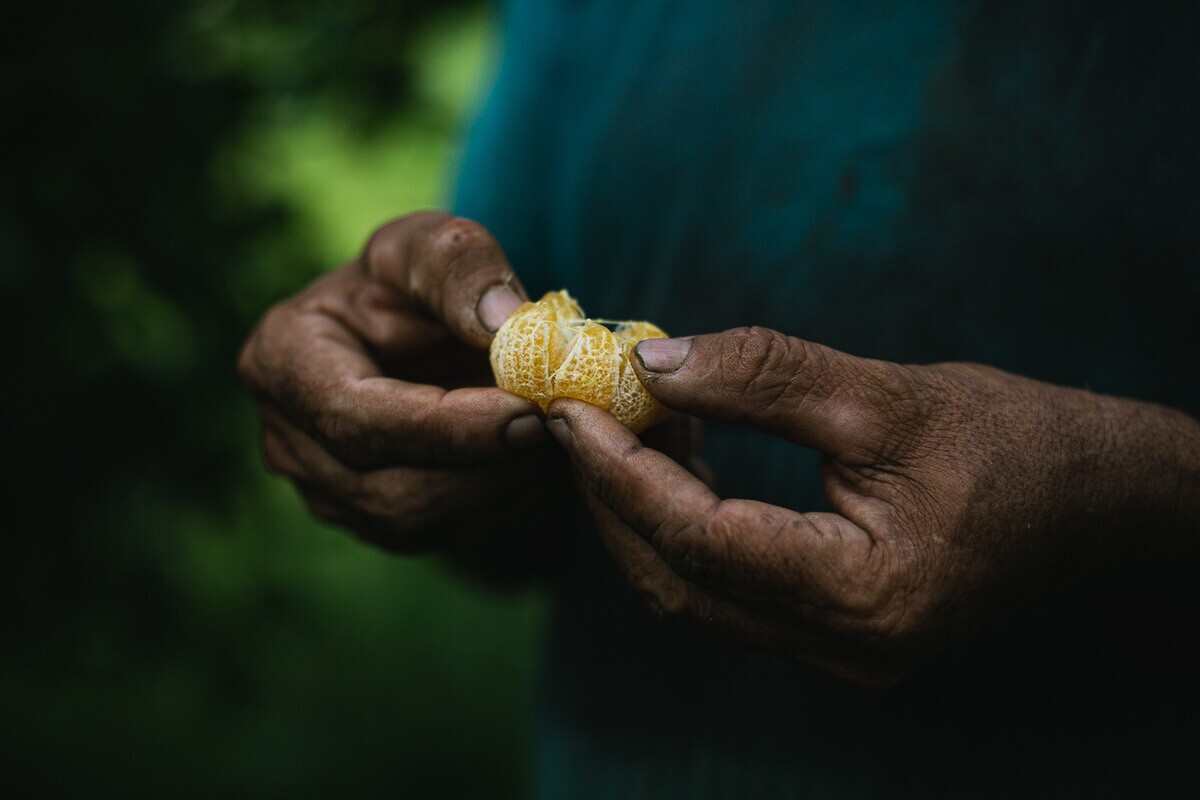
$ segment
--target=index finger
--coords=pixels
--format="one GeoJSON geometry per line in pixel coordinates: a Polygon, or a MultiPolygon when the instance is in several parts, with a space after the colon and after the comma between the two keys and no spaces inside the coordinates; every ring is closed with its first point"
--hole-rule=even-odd
{"type": "Polygon", "coordinates": [[[511,312],[528,297],[497,241],[485,227],[473,221],[441,212],[421,212],[397,219],[381,227],[368,242],[362,260],[370,276],[410,298],[447,327],[461,340],[480,348],[487,348],[495,332],[511,312]]]}
{"type": "Polygon", "coordinates": [[[845,581],[866,561],[873,546],[872,537],[845,518],[832,514],[804,514],[751,500],[721,500],[687,470],[663,454],[641,445],[640,440],[607,413],[579,401],[559,400],[551,404],[548,428],[567,450],[580,476],[595,497],[650,543],[677,574],[696,583],[755,599],[778,598],[781,592],[821,609],[843,604],[845,581]]]}

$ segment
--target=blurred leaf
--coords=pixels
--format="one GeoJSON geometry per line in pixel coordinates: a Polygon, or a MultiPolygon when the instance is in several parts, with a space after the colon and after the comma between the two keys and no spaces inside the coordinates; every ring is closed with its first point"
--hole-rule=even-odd
{"type": "Polygon", "coordinates": [[[252,405],[232,373],[237,349],[263,309],[354,254],[376,223],[418,207],[442,204],[462,117],[479,93],[489,60],[490,20],[473,2],[178,0],[154,3],[118,1],[104,4],[18,4],[23,25],[5,25],[0,56],[11,80],[0,91],[13,119],[11,157],[0,192],[0,283],[11,303],[4,320],[10,384],[0,418],[14,460],[4,592],[12,615],[0,683],[9,783],[48,794],[327,796],[332,794],[501,797],[521,794],[534,653],[543,607],[536,595],[499,599],[450,580],[433,561],[392,559],[313,522],[290,487],[261,470],[252,405]]]}

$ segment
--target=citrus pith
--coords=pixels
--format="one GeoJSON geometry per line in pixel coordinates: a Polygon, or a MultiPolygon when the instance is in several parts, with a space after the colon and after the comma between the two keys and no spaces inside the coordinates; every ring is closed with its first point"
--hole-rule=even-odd
{"type": "Polygon", "coordinates": [[[564,290],[548,293],[535,303],[523,303],[496,333],[490,352],[491,365],[499,387],[537,403],[545,411],[553,399],[567,397],[585,401],[608,411],[636,434],[666,418],[670,414],[645,388],[638,379],[630,361],[634,348],[639,341],[668,336],[650,322],[620,322],[613,330],[587,317],[577,302],[564,290]]]}

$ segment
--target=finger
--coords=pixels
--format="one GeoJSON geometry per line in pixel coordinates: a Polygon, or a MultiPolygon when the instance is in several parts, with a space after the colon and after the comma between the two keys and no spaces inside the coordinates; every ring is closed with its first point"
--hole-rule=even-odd
{"type": "Polygon", "coordinates": [[[392,529],[391,521],[370,516],[328,493],[318,486],[297,481],[295,485],[310,514],[323,523],[343,528],[365,543],[389,552],[409,554],[418,553],[429,547],[429,540],[402,536],[392,529]]]}
{"type": "Polygon", "coordinates": [[[389,517],[408,511],[406,499],[418,499],[430,502],[451,487],[465,488],[474,481],[476,474],[474,470],[421,468],[398,466],[368,470],[358,470],[346,464],[302,429],[293,425],[284,417],[265,407],[262,412],[265,423],[290,454],[294,466],[287,474],[298,482],[318,488],[322,492],[370,516],[389,517]]]}
{"type": "Polygon", "coordinates": [[[479,348],[486,348],[503,321],[528,297],[495,238],[481,224],[441,212],[423,212],[398,219],[380,228],[371,238],[364,253],[363,261],[368,272],[375,279],[416,300],[460,339],[479,348]]]}
{"type": "Polygon", "coordinates": [[[313,439],[276,412],[264,408],[263,417],[275,447],[283,448],[288,455],[287,474],[298,487],[316,517],[344,525],[369,542],[393,551],[414,552],[434,546],[440,543],[429,533],[434,530],[433,522],[443,522],[479,512],[502,496],[518,478],[508,470],[421,469],[397,467],[359,472],[345,465],[313,439]]]}
{"type": "Polygon", "coordinates": [[[779,616],[767,609],[743,602],[687,580],[676,574],[662,556],[585,487],[581,492],[592,513],[605,546],[633,589],[651,613],[663,620],[684,624],[752,648],[790,657],[852,680],[868,683],[874,675],[862,669],[863,654],[835,637],[779,616]]]}
{"type": "Polygon", "coordinates": [[[815,638],[773,619],[768,615],[716,595],[704,588],[686,580],[675,573],[661,555],[585,487],[581,493],[596,522],[598,531],[606,548],[632,588],[651,612],[659,618],[696,624],[744,643],[776,651],[815,650],[817,643],[815,638]]]}
{"type": "Polygon", "coordinates": [[[860,447],[873,440],[906,399],[899,370],[885,362],[866,360],[765,328],[751,327],[689,338],[642,341],[636,348],[635,370],[649,391],[668,407],[704,418],[744,423],[834,456],[860,447]]]}
{"type": "Polygon", "coordinates": [[[280,427],[280,423],[276,418],[264,424],[262,441],[264,458],[269,471],[290,479],[311,513],[316,519],[329,524],[346,525],[351,516],[349,508],[322,488],[314,484],[309,471],[293,448],[289,437],[280,427]]]}
{"type": "Polygon", "coordinates": [[[541,414],[534,404],[496,388],[467,388],[448,390],[435,386],[411,383],[383,376],[361,342],[333,317],[285,304],[268,314],[244,351],[240,364],[242,374],[253,391],[321,441],[342,460],[359,468],[391,463],[442,465],[482,463],[537,443],[545,436],[538,421],[541,414]]]}
{"type": "Polygon", "coordinates": [[[273,474],[295,479],[305,476],[300,463],[277,430],[272,426],[264,425],[261,440],[263,461],[268,471],[273,474]]]}
{"type": "Polygon", "coordinates": [[[317,488],[297,483],[296,488],[311,515],[318,520],[326,524],[347,528],[351,527],[354,516],[346,505],[328,495],[317,488]]]}
{"type": "Polygon", "coordinates": [[[838,608],[844,599],[855,605],[854,588],[862,582],[864,593],[869,588],[861,572],[874,556],[871,536],[848,520],[833,514],[802,514],[762,503],[744,500],[719,500],[703,483],[666,455],[642,446],[638,439],[607,413],[580,401],[558,400],[550,406],[549,429],[566,449],[585,487],[650,544],[680,577],[741,596],[767,599],[784,595],[795,600],[797,610],[815,617],[824,616],[825,610],[838,608]]]}

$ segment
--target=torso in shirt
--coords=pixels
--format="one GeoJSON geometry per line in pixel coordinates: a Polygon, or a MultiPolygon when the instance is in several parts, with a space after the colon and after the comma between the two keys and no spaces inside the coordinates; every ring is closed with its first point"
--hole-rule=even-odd
{"type": "MultiPolygon", "coordinates": [[[[1200,410],[1198,366],[1200,126],[1200,15],[1183,4],[691,2],[513,1],[506,9],[505,63],[464,165],[456,208],[493,229],[531,293],[567,287],[600,317],[654,320],[675,335],[758,323],[864,356],[910,362],[977,361],[1041,379],[1200,410]]],[[[612,777],[594,796],[720,796],[737,785],[844,795],[977,792],[1004,786],[1094,786],[1114,792],[1178,768],[1197,741],[1182,732],[1197,709],[1184,660],[1123,588],[1091,583],[1019,611],[889,693],[867,693],[798,667],[648,621],[595,540],[576,532],[569,580],[556,589],[558,610],[546,673],[542,777],[548,793],[580,770],[612,777]]],[[[812,453],[741,429],[712,425],[706,450],[726,496],[752,497],[808,511],[823,506],[812,453]]]]}

